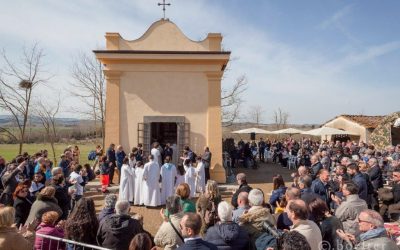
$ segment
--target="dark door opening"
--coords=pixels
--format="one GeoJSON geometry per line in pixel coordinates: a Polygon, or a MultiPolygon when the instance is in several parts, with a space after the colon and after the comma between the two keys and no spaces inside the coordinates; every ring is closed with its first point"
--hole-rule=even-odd
{"type": "Polygon", "coordinates": [[[158,141],[162,146],[163,146],[170,142],[171,145],[176,144],[177,144],[177,123],[159,122],[155,122],[151,123],[151,143],[158,141]]]}
{"type": "Polygon", "coordinates": [[[400,127],[396,127],[392,126],[391,129],[392,145],[395,145],[393,146],[400,144],[400,127]]]}

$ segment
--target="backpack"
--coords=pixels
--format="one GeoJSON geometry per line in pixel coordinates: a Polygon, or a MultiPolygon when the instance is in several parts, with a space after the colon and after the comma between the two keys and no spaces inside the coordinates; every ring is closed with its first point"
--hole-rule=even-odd
{"type": "Polygon", "coordinates": [[[91,161],[95,160],[96,156],[96,152],[97,151],[93,150],[89,152],[88,156],[88,160],[91,161]]]}

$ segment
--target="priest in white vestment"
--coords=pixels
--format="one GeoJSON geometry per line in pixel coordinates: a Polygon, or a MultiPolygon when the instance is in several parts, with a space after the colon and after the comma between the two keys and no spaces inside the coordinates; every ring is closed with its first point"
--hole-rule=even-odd
{"type": "Polygon", "coordinates": [[[130,153],[129,156],[129,166],[130,166],[134,169],[136,165],[136,163],[137,161],[134,153],[130,153]]]}
{"type": "Polygon", "coordinates": [[[171,159],[171,157],[170,156],[166,156],[164,165],[161,168],[161,197],[161,205],[165,205],[166,203],[166,199],[170,196],[174,195],[175,187],[175,180],[177,176],[177,172],[176,168],[174,164],[170,163],[171,159]]]}
{"type": "Polygon", "coordinates": [[[143,193],[144,205],[146,206],[150,206],[155,207],[161,205],[160,198],[160,189],[159,184],[160,172],[160,168],[157,162],[155,161],[154,160],[154,156],[150,154],[149,158],[149,162],[144,165],[143,178],[143,193]]]}
{"type": "Polygon", "coordinates": [[[153,148],[151,150],[151,154],[154,158],[154,161],[158,163],[160,167],[162,164],[162,158],[161,153],[159,149],[159,144],[158,142],[154,142],[153,144],[153,148]]]}
{"type": "Polygon", "coordinates": [[[195,169],[191,164],[191,163],[190,159],[186,159],[184,162],[185,174],[185,183],[187,183],[189,185],[190,189],[190,198],[195,197],[196,189],[195,183],[196,175],[195,169]]]}
{"type": "Polygon", "coordinates": [[[135,171],[135,179],[134,184],[135,182],[134,195],[134,205],[142,205],[144,204],[143,187],[143,177],[144,167],[142,162],[140,161],[139,160],[136,164],[135,171]]]}
{"type": "Polygon", "coordinates": [[[196,192],[202,193],[205,192],[205,172],[204,165],[201,158],[200,157],[197,159],[196,174],[196,192]]]}
{"type": "Polygon", "coordinates": [[[134,168],[129,165],[129,161],[128,157],[124,157],[123,164],[121,168],[121,174],[119,190],[119,200],[126,200],[130,202],[134,202],[135,177],[135,172],[134,168]]]}

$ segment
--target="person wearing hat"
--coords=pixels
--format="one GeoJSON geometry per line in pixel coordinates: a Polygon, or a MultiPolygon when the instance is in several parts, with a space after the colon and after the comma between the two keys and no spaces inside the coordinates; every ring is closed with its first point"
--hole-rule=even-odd
{"type": "Polygon", "coordinates": [[[58,166],[62,168],[64,176],[68,176],[69,174],[69,167],[70,161],[66,158],[65,154],[61,154],[60,156],[61,160],[58,166]]]}
{"type": "Polygon", "coordinates": [[[115,214],[115,205],[117,201],[117,195],[115,194],[108,194],[105,198],[105,203],[104,207],[100,212],[98,218],[100,223],[108,216],[114,214],[115,214]]]}

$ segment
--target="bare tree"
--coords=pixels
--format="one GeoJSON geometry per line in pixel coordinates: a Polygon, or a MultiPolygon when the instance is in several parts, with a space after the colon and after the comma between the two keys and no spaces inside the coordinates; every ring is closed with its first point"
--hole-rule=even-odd
{"type": "Polygon", "coordinates": [[[281,129],[286,128],[287,124],[288,124],[289,114],[289,113],[284,111],[280,108],[277,109],[279,110],[275,110],[273,116],[273,120],[275,125],[278,130],[281,129]]]}
{"type": "Polygon", "coordinates": [[[105,130],[105,89],[106,83],[102,64],[94,56],[83,53],[79,55],[72,68],[72,75],[75,80],[72,84],[70,91],[72,94],[78,97],[87,105],[88,109],[86,110],[77,110],[82,114],[88,118],[93,119],[94,123],[95,131],[97,131],[97,122],[100,123],[101,132],[100,136],[102,137],[103,147],[104,149],[105,137],[104,138],[105,130]]]}
{"type": "Polygon", "coordinates": [[[34,90],[37,86],[46,82],[51,77],[43,77],[42,62],[44,55],[43,50],[41,50],[36,43],[31,49],[24,48],[20,63],[16,64],[9,59],[4,50],[0,53],[4,62],[4,67],[0,71],[0,108],[11,115],[13,122],[17,128],[16,133],[10,128],[4,127],[0,128],[0,131],[4,133],[9,137],[19,142],[19,154],[21,154],[23,145],[25,141],[25,134],[30,112],[31,101],[33,96],[34,90]]]}
{"type": "Polygon", "coordinates": [[[257,126],[261,124],[263,120],[263,116],[264,110],[262,106],[258,105],[256,106],[254,106],[250,107],[249,111],[249,115],[248,118],[249,122],[255,123],[257,126]]]}
{"type": "Polygon", "coordinates": [[[223,126],[231,126],[234,122],[234,121],[238,119],[240,112],[240,106],[243,102],[242,95],[247,89],[247,79],[245,75],[241,75],[241,76],[237,78],[235,84],[229,89],[222,89],[221,94],[221,102],[222,116],[223,126]]]}
{"type": "Polygon", "coordinates": [[[58,114],[60,107],[60,99],[62,98],[58,98],[58,100],[55,106],[53,106],[48,103],[44,103],[43,101],[39,101],[35,106],[36,106],[34,112],[40,120],[46,132],[46,134],[51,145],[53,156],[54,161],[54,165],[57,165],[57,158],[56,156],[54,144],[56,140],[57,136],[57,132],[56,115],[58,114]]]}

